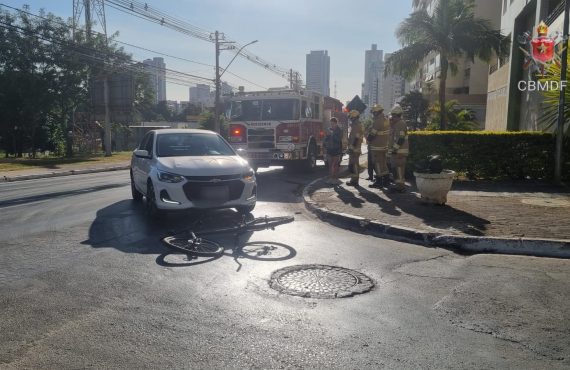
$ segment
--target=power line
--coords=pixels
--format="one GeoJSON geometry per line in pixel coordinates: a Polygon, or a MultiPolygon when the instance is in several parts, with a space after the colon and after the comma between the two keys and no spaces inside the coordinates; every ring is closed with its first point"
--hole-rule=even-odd
{"type": "MultiPolygon", "coordinates": [[[[132,15],[160,25],[168,27],[177,31],[209,42],[213,42],[212,33],[173,17],[138,1],[122,0],[107,0],[107,4],[113,8],[132,15]]],[[[243,45],[237,43],[233,43],[235,47],[228,50],[238,50],[239,55],[252,62],[263,67],[268,70],[286,79],[290,77],[289,69],[284,68],[263,59],[246,50],[240,49],[243,45]]],[[[222,39],[229,43],[224,34],[222,34],[222,39]]],[[[295,72],[296,77],[300,76],[300,73],[295,72]]]]}
{"type": "MultiPolygon", "coordinates": [[[[199,83],[210,82],[209,86],[213,86],[212,80],[206,78],[185,73],[180,71],[148,65],[120,56],[119,57],[115,54],[88,47],[64,40],[58,40],[55,38],[47,38],[38,33],[32,33],[39,39],[51,43],[56,43],[61,45],[69,51],[86,58],[100,62],[116,70],[126,70],[145,73],[144,69],[149,67],[161,71],[165,72],[165,78],[178,83],[185,82],[189,86],[193,85],[200,81],[199,83]],[[112,64],[114,61],[109,59],[111,55],[115,61],[119,63],[124,63],[117,66],[112,64]],[[88,52],[99,54],[99,56],[92,54],[85,54],[88,52]]],[[[29,34],[29,31],[23,28],[12,24],[6,23],[0,20],[0,27],[7,29],[8,28],[15,29],[23,33],[29,34]]]]}
{"type": "MultiPolygon", "coordinates": [[[[187,62],[214,68],[215,66],[210,64],[199,62],[185,58],[172,55],[129,43],[115,39],[113,39],[113,43],[114,42],[153,53],[159,55],[165,56],[171,58],[176,59],[187,62]]],[[[36,14],[1,3],[0,2],[0,6],[1,6],[32,16],[45,20],[51,23],[56,23],[69,28],[69,25],[63,22],[58,21],[54,19],[49,19],[36,14]]],[[[239,79],[263,89],[268,89],[261,85],[251,81],[241,76],[229,71],[226,72],[239,79]]],[[[102,33],[95,31],[91,31],[91,34],[102,35],[102,33]]],[[[79,32],[86,33],[87,31],[79,28],[79,32]]]]}

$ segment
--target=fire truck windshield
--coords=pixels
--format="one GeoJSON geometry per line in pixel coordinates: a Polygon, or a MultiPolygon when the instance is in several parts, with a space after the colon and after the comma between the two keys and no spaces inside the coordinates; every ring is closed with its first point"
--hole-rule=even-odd
{"type": "Polygon", "coordinates": [[[299,120],[299,101],[295,99],[265,99],[263,100],[253,100],[233,101],[231,107],[231,121],[248,121],[271,120],[277,120],[281,121],[286,120],[299,120]]]}

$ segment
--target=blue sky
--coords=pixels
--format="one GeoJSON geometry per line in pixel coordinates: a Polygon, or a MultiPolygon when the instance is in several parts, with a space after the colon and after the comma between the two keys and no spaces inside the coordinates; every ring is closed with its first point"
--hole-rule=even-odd
{"type": "MultiPolygon", "coordinates": [[[[305,75],[305,59],[310,50],[327,50],[331,60],[331,95],[334,95],[334,81],[337,83],[338,98],[342,101],[347,101],[360,92],[364,74],[364,52],[374,43],[386,52],[397,50],[399,46],[394,35],[395,28],[410,12],[412,0],[358,0],[354,1],[322,0],[148,0],[148,5],[209,31],[219,30],[231,39],[243,44],[255,40],[259,41],[247,48],[250,52],[282,67],[295,69],[305,75]]],[[[214,44],[191,37],[109,8],[106,13],[108,33],[119,31],[119,40],[177,56],[208,64],[214,64],[214,44]]],[[[242,58],[237,58],[228,70],[263,87],[286,86],[286,80],[242,58]]],[[[36,13],[42,8],[64,18],[71,17],[73,0],[0,0],[0,2],[20,9],[25,3],[31,6],[31,12],[36,13]]],[[[213,68],[164,57],[168,68],[211,78],[215,75],[213,68]]],[[[188,87],[167,84],[167,98],[171,100],[188,100],[188,87]]],[[[235,86],[244,85],[247,91],[261,89],[226,73],[223,79],[235,86]]],[[[155,56],[151,53],[125,47],[137,61],[155,56]]],[[[234,55],[225,50],[220,56],[220,64],[223,68],[234,55]]]]}

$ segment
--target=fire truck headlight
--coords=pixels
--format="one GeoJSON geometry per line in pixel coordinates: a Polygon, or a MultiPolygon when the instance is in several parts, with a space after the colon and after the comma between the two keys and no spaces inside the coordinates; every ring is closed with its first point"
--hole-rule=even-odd
{"type": "Polygon", "coordinates": [[[292,144],[289,144],[287,148],[288,148],[289,151],[291,151],[295,150],[296,147],[295,144],[291,143],[292,144]]]}

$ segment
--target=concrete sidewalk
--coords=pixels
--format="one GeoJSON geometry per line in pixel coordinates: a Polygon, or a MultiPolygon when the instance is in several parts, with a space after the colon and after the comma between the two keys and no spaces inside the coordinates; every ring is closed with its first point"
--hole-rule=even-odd
{"type": "Polygon", "coordinates": [[[68,164],[59,165],[54,168],[42,167],[36,167],[29,169],[0,172],[0,182],[7,182],[27,180],[42,178],[65,176],[101,172],[113,171],[129,169],[130,167],[130,161],[118,161],[111,163],[104,163],[92,164],[88,163],[68,164]]]}
{"type": "Polygon", "coordinates": [[[388,238],[419,242],[423,244],[456,248],[477,252],[494,252],[570,258],[570,193],[568,188],[556,187],[545,184],[469,182],[455,182],[445,207],[423,204],[414,184],[408,183],[408,191],[402,194],[368,187],[369,182],[364,179],[365,170],[361,175],[360,187],[356,188],[343,185],[332,187],[321,180],[314,181],[304,190],[305,206],[324,220],[345,228],[388,238]]]}

